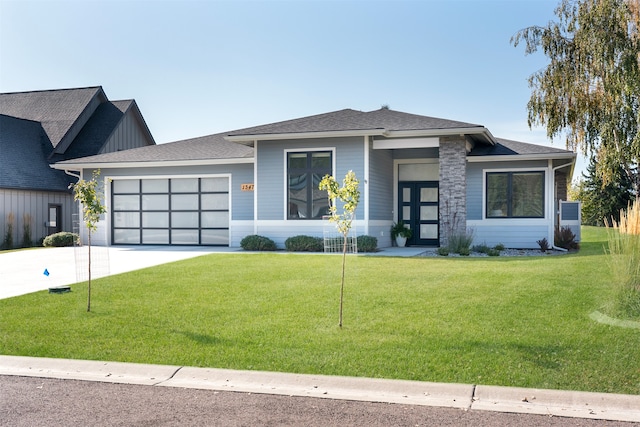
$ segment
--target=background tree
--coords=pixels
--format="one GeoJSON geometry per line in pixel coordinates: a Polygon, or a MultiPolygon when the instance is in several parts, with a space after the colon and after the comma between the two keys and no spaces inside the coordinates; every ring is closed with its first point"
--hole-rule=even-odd
{"type": "Polygon", "coordinates": [[[70,186],[74,191],[74,200],[81,202],[83,220],[88,232],[88,297],[87,310],[89,313],[91,306],[91,233],[97,230],[97,225],[101,215],[107,211],[102,201],[103,195],[98,189],[99,185],[98,179],[100,174],[100,170],[94,170],[92,179],[88,181],[81,179],[75,184],[70,186]]]}
{"type": "Polygon", "coordinates": [[[632,172],[637,169],[640,157],[640,136],[637,131],[640,121],[640,0],[562,0],[554,12],[560,21],[523,29],[512,37],[511,42],[515,46],[524,41],[526,45],[525,53],[529,54],[541,49],[551,62],[546,67],[530,76],[529,83],[532,93],[527,106],[529,126],[536,125],[546,126],[549,139],[565,134],[567,147],[596,158],[596,172],[604,184],[610,183],[619,164],[629,179],[633,179],[634,192],[638,194],[640,187],[638,175],[632,172]]]}
{"type": "Polygon", "coordinates": [[[346,175],[343,181],[343,185],[341,188],[334,177],[330,175],[325,175],[319,185],[319,190],[326,190],[328,194],[330,215],[329,221],[335,223],[338,230],[343,236],[343,248],[339,316],[339,327],[342,327],[343,321],[343,307],[344,285],[346,256],[349,230],[351,230],[360,195],[359,188],[359,183],[354,172],[350,170],[346,175]],[[343,212],[339,214],[336,204],[338,200],[342,203],[343,212]]]}
{"type": "Polygon", "coordinates": [[[628,207],[629,202],[633,200],[632,190],[633,184],[621,166],[618,167],[611,171],[611,178],[609,182],[605,184],[602,179],[596,172],[596,160],[592,157],[590,163],[577,186],[576,194],[572,196],[582,202],[582,223],[586,225],[604,226],[605,217],[611,223],[612,218],[618,223],[620,219],[620,210],[628,207]]]}

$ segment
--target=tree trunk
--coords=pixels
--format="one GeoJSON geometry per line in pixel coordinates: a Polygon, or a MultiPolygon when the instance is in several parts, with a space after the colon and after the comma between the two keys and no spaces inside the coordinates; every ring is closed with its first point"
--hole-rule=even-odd
{"type": "Polygon", "coordinates": [[[87,312],[90,312],[91,302],[91,231],[89,228],[88,233],[88,299],[87,312]]]}
{"type": "Polygon", "coordinates": [[[343,298],[344,290],[345,268],[346,259],[347,243],[347,236],[345,233],[343,241],[343,246],[342,269],[341,285],[340,294],[340,298],[339,321],[339,326],[341,329],[343,322],[343,298]]]}

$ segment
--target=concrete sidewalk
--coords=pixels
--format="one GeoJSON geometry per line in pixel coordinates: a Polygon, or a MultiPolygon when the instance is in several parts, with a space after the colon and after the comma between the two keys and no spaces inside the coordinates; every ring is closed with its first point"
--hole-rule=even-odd
{"type": "Polygon", "coordinates": [[[551,390],[529,389],[476,385],[431,383],[426,382],[280,373],[124,363],[8,356],[0,356],[0,375],[21,376],[144,385],[155,387],[172,387],[333,399],[456,408],[470,410],[504,412],[618,421],[640,422],[640,396],[551,390]]]}

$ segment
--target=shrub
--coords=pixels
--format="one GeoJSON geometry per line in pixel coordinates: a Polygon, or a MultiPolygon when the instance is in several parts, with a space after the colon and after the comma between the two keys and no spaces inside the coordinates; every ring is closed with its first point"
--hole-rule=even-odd
{"type": "Polygon", "coordinates": [[[491,257],[496,256],[500,256],[500,252],[499,250],[494,248],[490,248],[486,253],[487,253],[487,255],[491,257]]]}
{"type": "Polygon", "coordinates": [[[243,238],[240,243],[241,247],[245,250],[252,251],[273,251],[277,249],[275,242],[269,238],[263,236],[257,235],[248,235],[243,238]]]}
{"type": "Polygon", "coordinates": [[[6,221],[6,230],[3,242],[2,243],[2,248],[8,249],[12,249],[14,245],[13,240],[13,232],[14,218],[15,218],[14,214],[10,212],[7,216],[6,221]]]}
{"type": "Polygon", "coordinates": [[[546,238],[546,237],[536,241],[537,244],[539,245],[541,252],[545,252],[551,249],[549,245],[548,241],[546,238]]]}
{"type": "Polygon", "coordinates": [[[23,237],[22,246],[26,248],[33,246],[31,231],[32,218],[29,213],[23,213],[23,237]]]}
{"type": "Polygon", "coordinates": [[[491,249],[490,247],[483,243],[484,244],[476,245],[475,245],[470,249],[474,252],[483,253],[487,254],[491,249]]]}
{"type": "Polygon", "coordinates": [[[79,235],[74,233],[68,232],[60,232],[47,236],[43,241],[43,246],[48,247],[63,247],[72,246],[79,241],[79,235]]]}
{"type": "Polygon", "coordinates": [[[285,247],[287,251],[299,252],[322,252],[324,248],[323,245],[323,240],[322,238],[303,235],[298,235],[286,239],[285,243],[285,247]]]}
{"type": "Polygon", "coordinates": [[[357,246],[358,252],[377,252],[377,238],[372,236],[366,235],[362,235],[357,237],[357,246]]]}
{"type": "Polygon", "coordinates": [[[579,248],[579,244],[575,240],[576,236],[568,226],[560,227],[556,226],[554,233],[554,242],[555,246],[569,250],[576,250],[579,248]]]}
{"type": "Polygon", "coordinates": [[[470,248],[473,241],[473,231],[467,231],[463,232],[454,233],[449,236],[448,243],[448,248],[450,252],[457,253],[461,255],[470,255],[470,248]]]}
{"type": "Polygon", "coordinates": [[[437,251],[438,255],[443,256],[448,256],[449,254],[449,248],[445,246],[442,246],[437,249],[437,251]]]}
{"type": "Polygon", "coordinates": [[[505,248],[504,244],[500,243],[498,244],[493,248],[498,251],[502,251],[506,249],[505,248]]]}

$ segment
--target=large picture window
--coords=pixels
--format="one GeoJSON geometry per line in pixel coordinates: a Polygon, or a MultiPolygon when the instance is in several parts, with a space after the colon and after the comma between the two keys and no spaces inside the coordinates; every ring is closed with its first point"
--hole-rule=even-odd
{"type": "Polygon", "coordinates": [[[287,157],[288,205],[288,219],[320,219],[329,213],[329,206],[326,192],[319,190],[319,183],[326,174],[332,174],[332,153],[328,151],[318,151],[316,152],[288,152],[287,157]]]}
{"type": "Polygon", "coordinates": [[[486,218],[544,218],[544,171],[531,171],[529,172],[487,172],[486,177],[486,218]]]}

